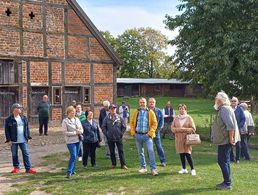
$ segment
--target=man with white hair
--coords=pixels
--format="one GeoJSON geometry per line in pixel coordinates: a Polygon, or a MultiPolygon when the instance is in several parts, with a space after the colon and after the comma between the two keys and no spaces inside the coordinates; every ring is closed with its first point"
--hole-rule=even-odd
{"type": "Polygon", "coordinates": [[[235,140],[239,138],[239,133],[237,123],[233,109],[230,106],[230,102],[228,97],[226,93],[222,91],[217,94],[217,95],[215,99],[215,103],[214,107],[217,112],[212,128],[212,139],[214,144],[218,145],[218,163],[221,169],[223,175],[224,181],[216,186],[217,189],[222,190],[230,190],[232,189],[230,172],[230,157],[231,147],[235,144],[235,140]]]}
{"type": "MultiPolygon", "coordinates": [[[[237,122],[238,128],[240,132],[241,132],[244,127],[246,119],[243,111],[238,104],[239,104],[239,101],[237,97],[232,97],[231,102],[231,106],[234,111],[237,122]]],[[[239,163],[240,159],[241,143],[241,139],[237,139],[239,140],[235,140],[236,151],[236,155],[234,159],[234,154],[233,149],[232,147],[231,156],[231,161],[238,163],[239,163]]]]}

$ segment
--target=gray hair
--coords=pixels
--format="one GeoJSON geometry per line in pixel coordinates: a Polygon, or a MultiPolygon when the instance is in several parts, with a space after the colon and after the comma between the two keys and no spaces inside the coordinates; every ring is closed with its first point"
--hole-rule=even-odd
{"type": "Polygon", "coordinates": [[[230,100],[227,94],[223,91],[219,92],[218,92],[216,96],[216,99],[218,99],[222,101],[224,103],[222,104],[229,105],[230,105],[230,100]]]}
{"type": "Polygon", "coordinates": [[[110,102],[108,100],[104,100],[106,101],[103,101],[103,106],[105,106],[109,107],[110,106],[110,102]]]}
{"type": "Polygon", "coordinates": [[[249,109],[248,108],[248,105],[245,103],[241,103],[239,106],[243,108],[245,110],[249,109]]]}

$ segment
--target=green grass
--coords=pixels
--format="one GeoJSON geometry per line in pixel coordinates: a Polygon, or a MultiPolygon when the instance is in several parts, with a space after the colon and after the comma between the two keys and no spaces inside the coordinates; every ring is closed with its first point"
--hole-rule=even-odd
{"type": "MultiPolygon", "coordinates": [[[[166,194],[170,195],[197,194],[252,194],[256,194],[258,189],[257,182],[258,169],[257,168],[258,163],[257,150],[251,150],[252,161],[248,162],[242,160],[240,164],[232,164],[233,191],[229,192],[218,192],[214,186],[222,181],[222,176],[219,168],[216,162],[216,147],[205,141],[200,145],[193,148],[193,155],[197,176],[193,178],[190,174],[184,175],[180,175],[176,172],[181,168],[179,157],[175,152],[174,141],[166,139],[162,140],[168,163],[168,167],[163,167],[157,166],[159,172],[159,176],[155,177],[149,174],[142,175],[138,173],[139,162],[135,144],[133,139],[129,138],[124,141],[125,156],[129,170],[111,169],[111,164],[110,160],[104,158],[104,147],[97,149],[97,167],[94,169],[90,167],[85,170],[79,162],[77,166],[77,175],[69,180],[65,178],[66,171],[69,155],[68,153],[61,153],[54,155],[48,156],[43,159],[42,166],[48,166],[61,168],[62,169],[55,173],[44,172],[29,176],[20,175],[10,176],[15,179],[20,178],[28,178],[27,182],[18,185],[19,192],[8,193],[9,195],[26,194],[30,194],[34,189],[42,190],[55,195],[76,194],[110,194],[114,195],[123,194],[148,194],[161,195],[166,194]]],[[[189,109],[189,114],[192,115],[202,135],[208,137],[209,131],[209,119],[210,115],[213,111],[212,109],[213,101],[201,99],[173,98],[172,100],[174,105],[181,103],[187,104],[189,109]]],[[[163,107],[169,98],[157,98],[158,107],[163,107]]],[[[131,99],[128,102],[132,108],[136,108],[137,99],[131,99]]],[[[158,166],[160,162],[156,159],[158,166]]],[[[251,140],[258,140],[256,137],[251,140]]]]}

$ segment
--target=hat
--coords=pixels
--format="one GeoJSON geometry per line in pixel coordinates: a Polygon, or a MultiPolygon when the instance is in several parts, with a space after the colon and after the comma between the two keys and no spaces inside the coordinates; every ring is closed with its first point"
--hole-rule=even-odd
{"type": "Polygon", "coordinates": [[[11,108],[12,112],[15,108],[24,108],[18,103],[14,103],[11,108]]]}
{"type": "Polygon", "coordinates": [[[109,109],[116,108],[118,107],[114,104],[110,104],[109,109]]]}

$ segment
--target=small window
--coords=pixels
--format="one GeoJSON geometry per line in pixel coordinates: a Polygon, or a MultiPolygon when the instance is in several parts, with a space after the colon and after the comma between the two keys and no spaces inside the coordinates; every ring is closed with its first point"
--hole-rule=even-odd
{"type": "Polygon", "coordinates": [[[90,103],[90,88],[88,87],[84,87],[83,90],[83,103],[90,103]]]}
{"type": "Polygon", "coordinates": [[[53,104],[60,105],[61,103],[62,92],[61,87],[53,87],[53,104]]]}

